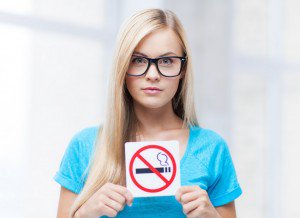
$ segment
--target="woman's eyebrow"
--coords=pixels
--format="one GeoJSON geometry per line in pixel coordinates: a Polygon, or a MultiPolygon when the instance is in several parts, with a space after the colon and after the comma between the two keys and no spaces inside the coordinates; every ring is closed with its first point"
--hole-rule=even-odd
{"type": "Polygon", "coordinates": [[[148,56],[140,52],[133,52],[133,54],[136,54],[147,57],[148,56]]]}
{"type": "Polygon", "coordinates": [[[169,55],[178,55],[173,52],[168,52],[166,53],[165,53],[159,56],[160,57],[166,56],[169,55]]]}
{"type": "MultiPolygon", "coordinates": [[[[165,53],[159,56],[160,57],[162,57],[168,55],[178,55],[173,52],[168,52],[166,53],[165,53]]],[[[141,52],[135,52],[132,54],[137,54],[142,56],[149,57],[147,55],[141,52]]]]}

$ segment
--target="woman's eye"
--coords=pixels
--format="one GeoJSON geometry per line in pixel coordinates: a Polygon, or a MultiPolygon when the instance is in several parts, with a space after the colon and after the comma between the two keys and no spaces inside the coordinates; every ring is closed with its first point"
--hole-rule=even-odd
{"type": "Polygon", "coordinates": [[[164,65],[168,65],[173,63],[172,62],[171,58],[164,58],[160,60],[160,63],[164,65]]]}
{"type": "Polygon", "coordinates": [[[141,64],[145,63],[145,60],[142,58],[133,58],[132,63],[137,64],[141,64]]]}

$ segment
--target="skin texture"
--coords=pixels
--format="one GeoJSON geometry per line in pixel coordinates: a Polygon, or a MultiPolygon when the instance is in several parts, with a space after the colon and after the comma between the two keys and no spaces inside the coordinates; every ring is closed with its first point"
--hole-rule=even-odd
{"type": "MultiPolygon", "coordinates": [[[[185,75],[183,74],[173,78],[166,78],[159,74],[154,64],[152,64],[145,75],[140,77],[136,77],[126,76],[126,86],[134,101],[134,110],[139,122],[139,131],[138,136],[139,140],[172,140],[177,139],[180,144],[180,156],[182,157],[185,151],[190,130],[181,128],[183,121],[174,113],[171,101],[177,90],[180,79],[185,75]],[[157,87],[162,90],[160,93],[153,95],[145,93],[142,89],[148,87],[157,87]]],[[[131,192],[122,186],[108,183],[103,186],[86,202],[79,209],[74,217],[95,218],[104,215],[113,217],[124,208],[125,204],[131,205],[133,198],[131,192]]],[[[183,211],[188,217],[215,218],[221,217],[232,218],[236,217],[234,202],[218,207],[214,207],[211,203],[206,191],[197,186],[183,186],[178,189],[175,198],[183,205],[183,211]]],[[[150,34],[143,39],[135,49],[135,54],[142,55],[152,58],[156,58],[164,54],[169,53],[164,56],[182,56],[183,52],[175,33],[169,29],[161,29],[150,34]]],[[[62,187],[59,204],[58,218],[67,218],[70,208],[77,195],[62,187]]]]}

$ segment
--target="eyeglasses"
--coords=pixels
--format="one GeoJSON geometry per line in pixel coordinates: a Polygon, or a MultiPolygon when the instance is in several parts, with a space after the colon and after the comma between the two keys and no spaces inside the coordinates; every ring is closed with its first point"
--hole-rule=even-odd
{"type": "Polygon", "coordinates": [[[127,75],[132,76],[141,76],[145,74],[148,70],[152,62],[153,63],[154,63],[158,71],[162,76],[169,77],[174,77],[179,76],[181,72],[186,59],[185,57],[173,56],[169,56],[157,58],[153,59],[145,57],[133,55],[130,61],[129,67],[127,73],[127,75]]]}

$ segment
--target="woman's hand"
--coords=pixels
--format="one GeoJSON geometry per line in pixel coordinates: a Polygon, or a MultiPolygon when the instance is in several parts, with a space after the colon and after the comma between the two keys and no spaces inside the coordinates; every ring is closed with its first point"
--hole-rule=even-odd
{"type": "Polygon", "coordinates": [[[85,202],[79,209],[76,213],[75,217],[93,218],[97,218],[101,216],[105,216],[114,217],[118,214],[119,211],[123,210],[125,203],[129,206],[132,206],[133,197],[129,190],[123,186],[117,185],[110,183],[106,183],[85,202]]]}
{"type": "Polygon", "coordinates": [[[177,200],[178,201],[182,204],[183,208],[183,212],[187,215],[188,218],[219,218],[221,217],[210,201],[210,200],[206,191],[202,189],[198,186],[181,186],[177,191],[175,196],[177,200]]]}

